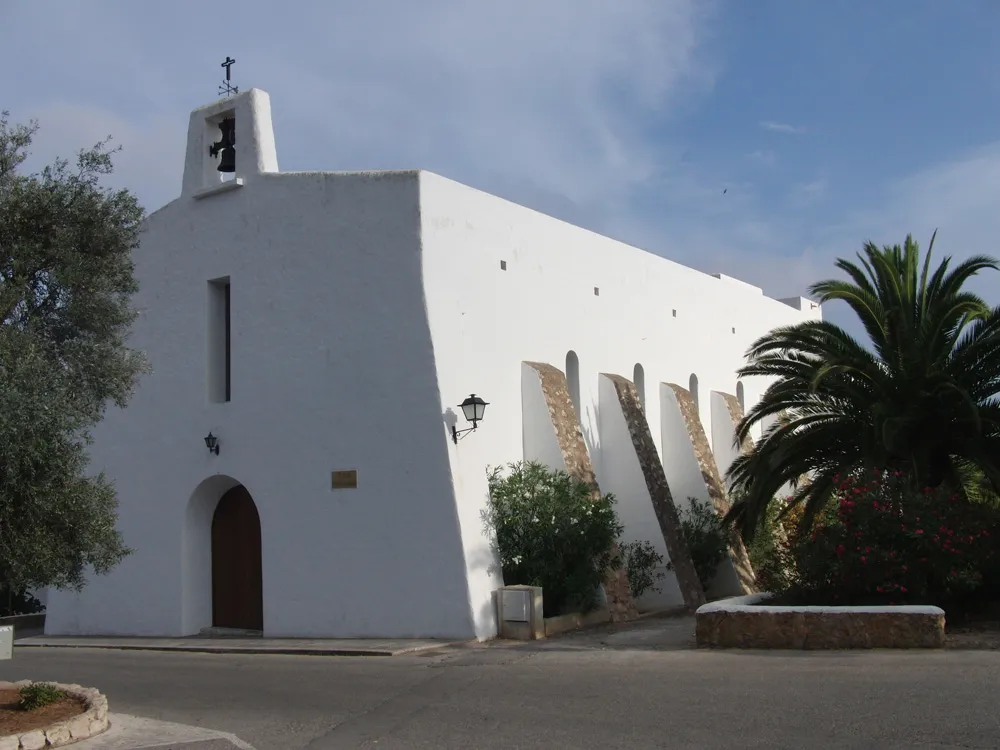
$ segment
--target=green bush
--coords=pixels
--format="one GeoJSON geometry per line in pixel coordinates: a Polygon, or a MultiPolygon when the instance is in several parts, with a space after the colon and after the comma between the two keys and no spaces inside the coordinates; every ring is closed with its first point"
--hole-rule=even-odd
{"type": "MultiPolygon", "coordinates": [[[[696,571],[703,590],[707,591],[719,566],[728,555],[728,544],[725,531],[720,518],[712,505],[693,498],[688,498],[689,506],[687,512],[681,514],[681,531],[690,553],[696,571]]],[[[672,562],[668,562],[667,569],[674,570],[672,562]]]]}
{"type": "Polygon", "coordinates": [[[917,489],[911,487],[899,473],[873,470],[839,478],[835,497],[817,517],[811,529],[794,531],[786,543],[796,571],[784,593],[787,600],[802,603],[853,605],[919,603],[961,606],[978,596],[997,568],[996,540],[1000,533],[1000,512],[989,504],[973,503],[945,487],[917,489]]]}
{"type": "Polygon", "coordinates": [[[624,569],[625,568],[631,592],[634,598],[639,598],[647,591],[660,592],[660,587],[656,585],[656,581],[663,579],[666,573],[656,570],[658,566],[663,565],[664,557],[658,553],[653,545],[648,541],[634,541],[619,544],[624,569]]]}
{"type": "Polygon", "coordinates": [[[67,696],[64,692],[58,689],[52,683],[33,683],[19,689],[19,695],[20,699],[19,706],[22,710],[28,711],[40,708],[56,702],[67,696]]]}
{"type": "Polygon", "coordinates": [[[8,585],[0,584],[0,616],[8,616],[39,613],[45,610],[41,602],[24,589],[16,589],[8,585]]]}
{"type": "Polygon", "coordinates": [[[794,533],[796,525],[801,519],[801,507],[788,509],[787,498],[779,500],[777,497],[767,508],[763,524],[746,548],[760,590],[775,593],[787,591],[795,581],[795,564],[789,551],[783,543],[794,533]]]}
{"type": "Polygon", "coordinates": [[[562,471],[554,471],[536,462],[521,462],[508,465],[506,475],[498,468],[489,471],[489,499],[485,520],[494,537],[505,583],[543,587],[544,613],[547,617],[574,611],[589,611],[597,605],[597,594],[607,572],[621,563],[612,550],[623,529],[619,522],[614,508],[615,498],[609,493],[595,499],[592,487],[562,471]]]}

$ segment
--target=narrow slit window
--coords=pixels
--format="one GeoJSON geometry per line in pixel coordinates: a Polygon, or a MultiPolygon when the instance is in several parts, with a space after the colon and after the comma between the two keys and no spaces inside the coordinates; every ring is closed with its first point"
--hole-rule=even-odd
{"type": "Polygon", "coordinates": [[[208,387],[208,398],[210,402],[219,403],[229,402],[231,397],[231,288],[229,277],[208,282],[208,360],[207,365],[208,387]]]}

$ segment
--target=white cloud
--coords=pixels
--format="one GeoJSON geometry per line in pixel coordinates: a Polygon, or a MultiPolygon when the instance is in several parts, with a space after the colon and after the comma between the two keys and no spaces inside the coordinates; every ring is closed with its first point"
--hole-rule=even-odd
{"type": "Polygon", "coordinates": [[[806,132],[805,128],[791,125],[786,123],[774,121],[762,121],[758,124],[762,129],[773,132],[789,134],[801,134],[806,132]]]}
{"type": "Polygon", "coordinates": [[[745,154],[745,159],[753,164],[767,168],[772,168],[776,166],[777,162],[777,157],[773,150],[768,150],[758,149],[749,153],[745,154]]]}
{"type": "MultiPolygon", "coordinates": [[[[242,87],[257,86],[270,92],[282,169],[426,168],[698,267],[743,278],[779,298],[803,293],[809,284],[834,273],[833,259],[854,253],[868,237],[880,243],[901,241],[908,230],[924,241],[939,226],[938,254],[991,251],[1000,226],[994,198],[1000,179],[1000,144],[889,183],[881,195],[859,207],[846,186],[826,184],[820,176],[772,202],[740,173],[750,165],[777,167],[775,152],[761,148],[734,164],[705,164],[694,143],[672,143],[662,127],[710,90],[721,66],[711,46],[714,3],[700,0],[541,0],[513,5],[452,0],[308,1],[280,5],[248,0],[224,21],[204,23],[206,5],[190,0],[162,4],[89,1],[85,7],[49,0],[16,1],[0,32],[0,59],[19,74],[5,84],[5,98],[16,122],[37,116],[42,122],[35,158],[67,155],[111,133],[124,147],[117,180],[134,188],[150,209],[178,194],[188,111],[212,99],[226,53],[238,59],[233,78],[242,87]],[[834,220],[823,223],[816,212],[796,210],[818,200],[826,213],[841,207],[834,220]],[[656,131],[639,130],[655,116],[656,131]]],[[[802,134],[807,128],[777,121],[762,121],[761,129],[781,134],[802,134]]]]}
{"type": "MultiPolygon", "coordinates": [[[[176,194],[188,111],[212,98],[223,51],[235,56],[234,79],[242,87],[257,85],[271,93],[280,163],[288,169],[425,168],[570,218],[611,215],[659,173],[664,145],[639,133],[636,128],[650,113],[668,117],[688,93],[707,90],[715,72],[701,45],[713,4],[695,0],[555,0],[518,4],[470,3],[463,0],[383,0],[378,3],[302,2],[283,8],[249,0],[220,24],[190,22],[205,15],[205,4],[179,0],[166,9],[148,5],[92,2],[85,13],[45,0],[17,5],[14,21],[21,32],[9,42],[32,50],[43,44],[51,71],[26,69],[15,116],[42,118],[42,138],[69,151],[81,146],[79,130],[106,124],[126,148],[121,168],[150,207],[176,194]],[[240,42],[225,50],[218,46],[218,34],[240,42]],[[107,15],[114,19],[113,34],[103,31],[107,15]],[[166,143],[160,125],[169,118],[166,143]],[[73,109],[86,112],[77,124],[73,109]],[[64,79],[49,74],[65,70],[64,79]]],[[[16,52],[0,30],[0,47],[16,52]]]]}
{"type": "Polygon", "coordinates": [[[106,183],[114,187],[127,187],[138,193],[146,206],[153,209],[179,195],[183,164],[178,155],[183,155],[185,135],[183,128],[165,118],[130,120],[108,110],[60,100],[48,103],[32,112],[32,117],[39,121],[40,128],[33,141],[29,158],[24,167],[26,171],[37,171],[58,157],[67,158],[73,165],[76,153],[110,137],[112,148],[121,148],[121,152],[115,155],[115,175],[106,183]]]}
{"type": "MultiPolygon", "coordinates": [[[[901,243],[910,232],[925,250],[935,228],[938,232],[933,255],[938,261],[949,255],[957,261],[977,253],[1000,257],[995,237],[1000,236],[1000,213],[996,208],[996,189],[1000,182],[1000,142],[890,181],[870,204],[845,211],[839,221],[826,224],[771,216],[755,227],[744,223],[713,228],[705,240],[691,237],[690,244],[710,248],[693,261],[702,270],[721,270],[762,287],[767,295],[782,297],[804,294],[809,285],[821,279],[842,276],[833,264],[838,257],[853,259],[868,239],[880,246],[901,243]]],[[[988,271],[969,285],[992,305],[1000,304],[1000,273],[988,271]]],[[[830,306],[825,315],[859,336],[864,333],[844,305],[830,306]]]]}
{"type": "Polygon", "coordinates": [[[792,205],[801,208],[815,203],[821,200],[827,192],[828,184],[826,178],[819,178],[804,183],[800,183],[793,186],[789,197],[792,205]]]}

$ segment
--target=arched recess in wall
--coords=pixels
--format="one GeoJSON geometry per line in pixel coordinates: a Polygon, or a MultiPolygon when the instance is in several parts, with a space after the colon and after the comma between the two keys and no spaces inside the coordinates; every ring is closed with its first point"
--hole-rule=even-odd
{"type": "Polygon", "coordinates": [[[736,395],[742,414],[746,414],[745,394],[744,389],[743,383],[738,380],[736,388],[736,395]]]}
{"type": "Polygon", "coordinates": [[[636,363],[633,372],[633,382],[636,388],[639,402],[642,408],[645,409],[645,391],[644,368],[640,363],[636,363]]]}
{"type": "Polygon", "coordinates": [[[565,371],[570,397],[576,410],[578,419],[582,419],[581,409],[580,390],[579,360],[577,355],[572,349],[566,354],[565,371]]]}
{"type": "Polygon", "coordinates": [[[692,373],[689,379],[689,391],[692,397],[696,411],[696,413],[700,413],[699,395],[698,386],[698,379],[696,374],[692,373]]]}

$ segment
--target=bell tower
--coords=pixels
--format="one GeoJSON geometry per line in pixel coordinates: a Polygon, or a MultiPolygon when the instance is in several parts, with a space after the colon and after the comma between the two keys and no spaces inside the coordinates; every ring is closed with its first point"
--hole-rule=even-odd
{"type": "Polygon", "coordinates": [[[196,198],[237,187],[261,174],[278,171],[278,167],[268,94],[260,89],[251,89],[194,110],[190,117],[181,196],[196,198]]]}

